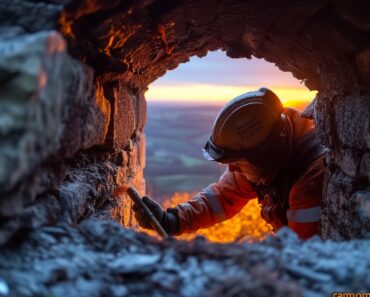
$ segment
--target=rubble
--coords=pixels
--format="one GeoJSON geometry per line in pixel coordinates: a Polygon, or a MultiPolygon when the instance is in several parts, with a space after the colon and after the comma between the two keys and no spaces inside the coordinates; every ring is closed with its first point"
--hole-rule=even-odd
{"type": "Polygon", "coordinates": [[[353,240],[349,242],[323,241],[317,237],[307,241],[301,241],[288,229],[284,229],[276,235],[258,243],[226,244],[210,243],[200,236],[192,241],[160,240],[122,227],[113,221],[100,221],[89,219],[76,226],[61,225],[52,227],[42,227],[23,238],[12,242],[0,249],[0,296],[121,296],[182,296],[187,297],[210,296],[330,296],[334,292],[361,292],[370,290],[370,256],[368,252],[369,240],[353,240]]]}

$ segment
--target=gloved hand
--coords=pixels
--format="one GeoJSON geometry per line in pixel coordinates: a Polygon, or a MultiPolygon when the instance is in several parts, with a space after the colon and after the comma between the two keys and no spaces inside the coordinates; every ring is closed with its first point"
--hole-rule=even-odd
{"type": "MultiPolygon", "coordinates": [[[[178,232],[178,225],[179,221],[177,216],[176,209],[172,208],[165,211],[158,203],[146,196],[142,198],[143,201],[151,211],[166,232],[170,235],[172,235],[178,232]]],[[[146,229],[153,229],[147,216],[143,212],[143,211],[134,204],[133,207],[135,217],[140,226],[146,229]]]]}

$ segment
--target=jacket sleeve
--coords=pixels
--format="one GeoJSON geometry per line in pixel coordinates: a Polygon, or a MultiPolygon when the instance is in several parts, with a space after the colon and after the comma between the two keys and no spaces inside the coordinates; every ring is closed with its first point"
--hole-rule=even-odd
{"type": "Polygon", "coordinates": [[[186,233],[192,233],[201,228],[206,228],[224,220],[231,218],[243,208],[249,200],[256,197],[256,194],[251,184],[239,174],[235,172],[232,172],[227,168],[217,183],[214,183],[205,188],[194,196],[190,201],[177,205],[177,211],[179,219],[179,234],[186,233]]]}
{"type": "Polygon", "coordinates": [[[291,189],[289,197],[289,202],[290,208],[287,212],[288,226],[296,232],[302,239],[306,239],[314,235],[319,235],[319,218],[321,209],[322,191],[324,168],[323,157],[320,157],[314,162],[309,167],[306,171],[296,182],[291,189]]]}

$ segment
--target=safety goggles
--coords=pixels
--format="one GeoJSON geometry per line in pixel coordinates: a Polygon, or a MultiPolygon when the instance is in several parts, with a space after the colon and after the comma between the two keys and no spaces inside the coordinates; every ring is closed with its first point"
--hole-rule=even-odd
{"type": "Polygon", "coordinates": [[[213,144],[211,137],[207,142],[202,151],[204,158],[210,161],[215,161],[220,163],[224,163],[224,164],[233,162],[242,158],[243,158],[244,152],[237,152],[223,149],[213,144]]]}

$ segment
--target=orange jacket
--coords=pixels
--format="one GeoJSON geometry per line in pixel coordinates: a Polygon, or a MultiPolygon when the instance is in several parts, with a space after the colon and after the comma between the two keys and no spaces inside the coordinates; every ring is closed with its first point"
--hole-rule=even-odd
{"type": "MultiPolygon", "coordinates": [[[[201,228],[206,228],[224,220],[231,218],[236,214],[252,199],[256,199],[257,195],[252,184],[242,175],[237,172],[229,170],[230,164],[217,183],[213,183],[194,196],[190,201],[177,205],[179,221],[179,234],[184,233],[191,233],[201,228]]],[[[303,239],[308,238],[319,233],[318,223],[320,210],[323,175],[324,169],[322,155],[314,161],[306,168],[301,176],[297,177],[289,192],[289,208],[287,212],[287,216],[288,226],[296,232],[303,239]]],[[[289,108],[285,108],[284,113],[288,119],[292,128],[293,146],[305,135],[313,130],[314,126],[312,121],[301,117],[299,112],[289,108]]]]}

